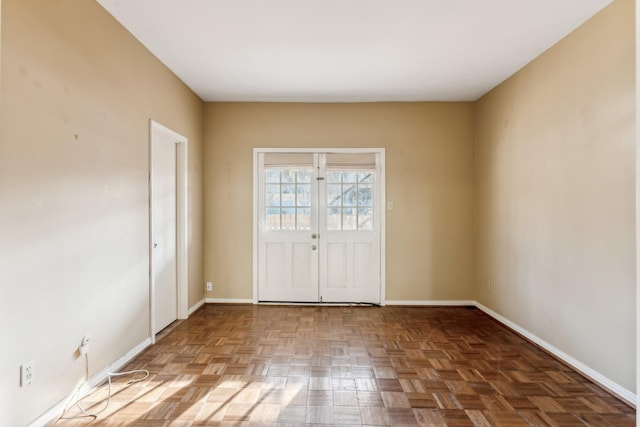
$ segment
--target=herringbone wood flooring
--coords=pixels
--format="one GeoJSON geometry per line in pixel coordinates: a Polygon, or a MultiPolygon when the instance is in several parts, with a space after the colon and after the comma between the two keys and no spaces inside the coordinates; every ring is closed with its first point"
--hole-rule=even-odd
{"type": "MultiPolygon", "coordinates": [[[[270,425],[349,425],[496,426],[635,426],[635,411],[545,352],[500,325],[477,309],[460,307],[374,307],[206,305],[188,319],[179,323],[124,369],[148,369],[152,375],[143,382],[125,385],[127,378],[119,378],[114,384],[114,395],[107,410],[94,420],[59,420],[53,425],[163,426],[270,425]]],[[[100,409],[107,387],[101,387],[85,401],[85,406],[100,409]]],[[[64,416],[78,415],[77,409],[73,409],[64,416]]]]}

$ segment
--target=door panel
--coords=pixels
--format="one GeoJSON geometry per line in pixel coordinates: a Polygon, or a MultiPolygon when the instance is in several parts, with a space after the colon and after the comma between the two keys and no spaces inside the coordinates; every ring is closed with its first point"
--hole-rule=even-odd
{"type": "Polygon", "coordinates": [[[311,257],[316,254],[309,250],[309,244],[305,242],[306,243],[292,243],[292,288],[311,289],[317,286],[317,279],[312,276],[314,269],[310,267],[313,265],[314,261],[311,257]]]}
{"type": "Polygon", "coordinates": [[[271,242],[266,244],[266,249],[265,253],[266,261],[266,287],[271,289],[286,288],[286,272],[285,268],[287,263],[286,250],[286,243],[275,243],[271,242]]]}
{"type": "Polygon", "coordinates": [[[372,257],[373,244],[369,243],[355,243],[353,246],[353,262],[352,262],[354,274],[353,284],[355,288],[365,288],[369,287],[371,283],[375,281],[375,277],[372,277],[372,272],[371,265],[375,265],[375,261],[372,257]]]}
{"type": "Polygon", "coordinates": [[[326,248],[321,252],[326,252],[326,262],[321,260],[320,283],[320,293],[324,302],[349,302],[380,303],[380,295],[379,255],[375,242],[375,232],[343,232],[327,232],[325,242],[320,248],[326,248]]]}
{"type": "Polygon", "coordinates": [[[331,266],[331,268],[327,268],[327,282],[326,284],[328,288],[345,288],[347,285],[347,272],[346,263],[347,259],[346,254],[346,244],[342,243],[331,243],[327,245],[327,255],[326,264],[331,266]]]}
{"type": "Polygon", "coordinates": [[[177,234],[176,225],[176,145],[174,140],[169,136],[159,133],[152,138],[151,157],[151,186],[152,190],[151,213],[152,223],[151,227],[152,239],[152,280],[154,303],[154,331],[158,332],[177,319],[177,265],[176,238],[177,234]]]}
{"type": "Polygon", "coordinates": [[[260,282],[259,295],[261,301],[284,301],[313,302],[317,301],[318,290],[317,285],[317,257],[312,255],[307,231],[302,235],[298,232],[289,232],[299,237],[289,236],[277,236],[281,233],[271,231],[263,234],[263,242],[260,253],[264,260],[259,266],[260,277],[265,279],[260,282]]]}

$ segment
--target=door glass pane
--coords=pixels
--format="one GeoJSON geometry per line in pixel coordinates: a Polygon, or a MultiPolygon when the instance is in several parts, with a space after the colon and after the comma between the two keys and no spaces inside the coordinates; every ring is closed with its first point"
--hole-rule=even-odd
{"type": "Polygon", "coordinates": [[[353,208],[344,208],[342,211],[342,230],[357,230],[356,215],[357,210],[353,208]]]}
{"type": "Polygon", "coordinates": [[[351,171],[345,170],[343,171],[332,171],[327,174],[328,181],[327,186],[327,230],[373,230],[373,195],[374,171],[351,171]]]}
{"type": "Polygon", "coordinates": [[[266,182],[269,183],[279,183],[280,181],[280,171],[278,170],[267,170],[266,173],[266,182]]]}
{"type": "Polygon", "coordinates": [[[295,185],[283,184],[282,187],[282,203],[281,201],[282,206],[295,206],[295,195],[296,187],[295,185]]]}
{"type": "Polygon", "coordinates": [[[373,222],[372,208],[358,208],[358,230],[372,230],[373,226],[372,222],[373,222]]]}
{"type": "Polygon", "coordinates": [[[299,167],[287,169],[279,168],[265,169],[265,226],[265,230],[311,230],[311,180],[312,168],[300,169],[299,167]]]}
{"type": "Polygon", "coordinates": [[[327,184],[327,202],[328,206],[341,206],[342,193],[341,188],[343,187],[339,184],[327,184]]]}
{"type": "Polygon", "coordinates": [[[358,186],[358,206],[372,206],[372,189],[371,185],[366,184],[362,184],[358,186]]]}
{"type": "Polygon", "coordinates": [[[358,182],[358,173],[356,172],[343,172],[343,182],[346,183],[354,183],[358,182]]]}
{"type": "Polygon", "coordinates": [[[300,183],[310,183],[311,181],[311,175],[310,171],[304,170],[302,171],[297,171],[297,182],[300,183]]]}
{"type": "Polygon", "coordinates": [[[266,189],[266,205],[270,207],[275,206],[280,206],[280,184],[267,184],[266,189]]]}
{"type": "Polygon", "coordinates": [[[311,207],[311,188],[310,184],[297,184],[297,207],[311,207]]]}
{"type": "Polygon", "coordinates": [[[342,174],[339,172],[335,172],[331,171],[326,174],[326,178],[328,183],[340,183],[342,174]]]}
{"type": "Polygon", "coordinates": [[[296,175],[296,171],[291,169],[286,169],[281,171],[282,182],[285,183],[294,183],[295,181],[296,175]]]}
{"type": "Polygon", "coordinates": [[[310,208],[298,208],[296,213],[297,217],[296,230],[311,230],[311,217],[310,208]]]}
{"type": "Polygon", "coordinates": [[[356,189],[356,184],[350,185],[345,183],[342,188],[343,198],[343,206],[357,206],[356,189]]]}
{"type": "Polygon", "coordinates": [[[280,208],[268,208],[266,211],[266,230],[276,230],[280,229],[280,208]]]}
{"type": "Polygon", "coordinates": [[[373,173],[371,172],[359,172],[358,175],[358,182],[361,183],[372,183],[373,179],[373,173]]]}
{"type": "Polygon", "coordinates": [[[327,230],[341,230],[341,208],[329,208],[327,212],[327,230]]]}
{"type": "Polygon", "coordinates": [[[282,208],[281,225],[281,230],[296,230],[295,212],[295,208],[282,208]]]}

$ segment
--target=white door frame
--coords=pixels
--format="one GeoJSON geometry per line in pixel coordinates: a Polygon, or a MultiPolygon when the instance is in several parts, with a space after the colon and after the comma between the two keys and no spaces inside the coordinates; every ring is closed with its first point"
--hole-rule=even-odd
{"type": "Polygon", "coordinates": [[[377,153],[380,166],[379,188],[380,194],[379,209],[380,215],[380,304],[384,306],[386,302],[386,233],[385,168],[385,148],[254,148],[253,153],[253,278],[253,295],[252,299],[254,304],[258,304],[259,236],[260,232],[259,225],[259,178],[258,174],[259,158],[259,153],[377,153]]]}
{"type": "Polygon", "coordinates": [[[154,317],[155,311],[153,273],[153,247],[152,222],[153,216],[151,199],[153,192],[151,176],[152,161],[151,154],[153,139],[160,134],[167,136],[175,140],[176,146],[176,231],[177,293],[177,313],[178,319],[186,319],[188,315],[188,254],[187,235],[188,201],[187,197],[188,187],[187,177],[188,167],[188,139],[156,121],[150,119],[149,124],[149,255],[149,330],[151,341],[155,344],[155,336],[158,331],[154,331],[154,317]]]}

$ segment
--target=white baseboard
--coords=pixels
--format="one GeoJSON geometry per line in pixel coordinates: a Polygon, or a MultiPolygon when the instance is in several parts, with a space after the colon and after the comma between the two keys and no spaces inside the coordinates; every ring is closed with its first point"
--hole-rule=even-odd
{"type": "MultiPolygon", "coordinates": [[[[387,300],[384,305],[396,305],[419,306],[475,306],[476,302],[472,300],[387,300]]],[[[254,303],[252,299],[222,298],[207,298],[203,301],[206,303],[231,303],[252,304],[254,303]]],[[[273,303],[279,305],[287,303],[280,302],[278,303],[273,303]]],[[[318,305],[315,303],[310,303],[310,305],[318,305]]],[[[270,303],[262,303],[261,304],[267,305],[270,303]]]]}
{"type": "Polygon", "coordinates": [[[583,375],[609,391],[633,407],[636,408],[636,394],[630,391],[562,351],[551,344],[492,310],[478,302],[475,302],[475,306],[499,322],[520,334],[537,345],[572,367],[583,375]]]}
{"type": "Polygon", "coordinates": [[[203,299],[199,301],[191,307],[189,308],[188,312],[188,316],[190,316],[202,306],[205,304],[205,300],[203,297],[203,299]]]}
{"type": "MultiPolygon", "coordinates": [[[[85,391],[79,395],[80,399],[87,395],[96,387],[106,381],[109,373],[116,372],[152,344],[151,338],[148,337],[121,357],[95,374],[83,384],[85,391]]],[[[77,388],[67,396],[67,397],[51,408],[31,423],[30,422],[29,427],[39,427],[44,426],[60,416],[77,392],[77,388]]]]}
{"type": "Polygon", "coordinates": [[[474,306],[476,305],[475,301],[469,300],[387,300],[386,305],[418,306],[474,306]]]}
{"type": "Polygon", "coordinates": [[[207,303],[223,303],[232,304],[230,303],[237,304],[253,304],[253,300],[250,298],[246,299],[238,298],[206,298],[205,301],[207,303]]]}

